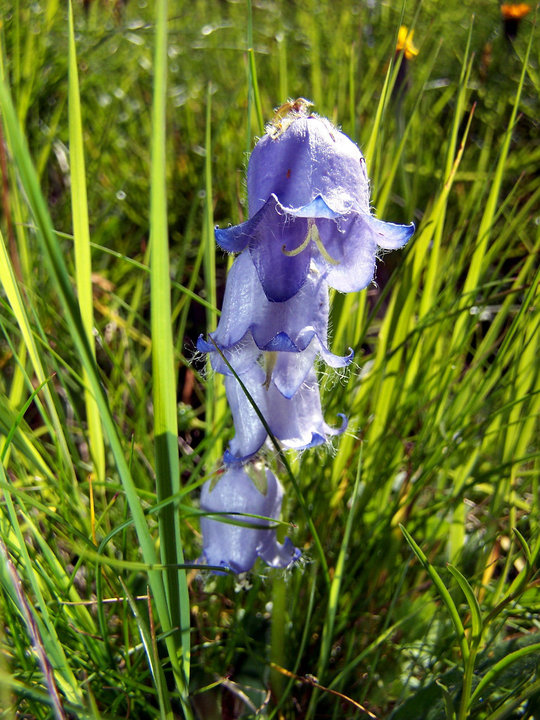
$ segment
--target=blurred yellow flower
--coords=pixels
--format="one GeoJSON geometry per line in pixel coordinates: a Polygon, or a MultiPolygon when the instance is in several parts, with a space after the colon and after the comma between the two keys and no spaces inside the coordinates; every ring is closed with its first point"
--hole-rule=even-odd
{"type": "Polygon", "coordinates": [[[502,16],[504,20],[519,20],[526,16],[530,12],[531,8],[529,4],[525,3],[520,3],[515,5],[511,4],[503,3],[500,8],[502,16]]]}
{"type": "Polygon", "coordinates": [[[419,51],[414,45],[413,40],[414,30],[409,31],[406,26],[402,25],[399,30],[396,46],[396,52],[404,51],[405,58],[409,60],[415,57],[419,51]]]}

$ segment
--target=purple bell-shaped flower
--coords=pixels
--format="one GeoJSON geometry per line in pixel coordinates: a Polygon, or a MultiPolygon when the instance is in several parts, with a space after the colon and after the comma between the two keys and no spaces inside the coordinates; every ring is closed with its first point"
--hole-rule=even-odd
{"type": "Polygon", "coordinates": [[[314,269],[309,272],[305,283],[295,296],[284,302],[270,302],[264,292],[249,252],[244,251],[235,261],[228,275],[221,316],[217,329],[210,336],[214,342],[206,341],[200,336],[196,346],[199,350],[210,354],[213,370],[230,376],[231,371],[217,350],[217,346],[238,375],[244,373],[265,353],[273,353],[272,368],[272,378],[275,385],[286,398],[291,398],[304,382],[314,363],[318,352],[326,364],[332,367],[343,367],[349,364],[353,357],[352,349],[347,357],[340,357],[330,352],[327,345],[328,325],[328,286],[319,273],[314,269]]]}
{"type": "MultiPolygon", "coordinates": [[[[285,449],[301,450],[325,443],[329,436],[342,433],[347,428],[347,419],[341,414],[341,426],[337,428],[329,426],[324,420],[321,407],[319,387],[315,371],[311,368],[302,386],[291,398],[285,398],[275,385],[269,370],[265,371],[258,363],[254,363],[246,372],[239,376],[264,418],[271,432],[285,449]]],[[[267,438],[267,431],[235,376],[225,377],[226,392],[233,418],[236,433],[224,457],[226,463],[243,463],[260,450],[267,438]]],[[[295,356],[290,356],[292,362],[295,356]]]]}
{"type": "Polygon", "coordinates": [[[373,277],[378,248],[391,250],[402,247],[414,233],[414,225],[399,225],[378,220],[370,213],[369,196],[369,183],[363,156],[358,147],[327,120],[308,113],[306,105],[301,104],[278,124],[274,123],[252,151],[248,168],[248,194],[250,218],[238,226],[216,230],[216,240],[223,249],[233,252],[249,251],[266,296],[270,301],[283,302],[293,297],[305,283],[311,267],[315,266],[330,286],[342,292],[358,291],[368,286],[373,277]]]}
{"type": "MultiPolygon", "coordinates": [[[[203,485],[200,508],[209,513],[224,513],[233,520],[240,512],[278,519],[284,489],[269,469],[265,471],[262,492],[245,469],[256,471],[251,459],[262,449],[270,431],[283,448],[300,450],[324,443],[328,437],[344,431],[348,423],[344,417],[340,428],[330,427],[324,420],[314,362],[318,354],[330,367],[344,367],[352,361],[352,349],[347,357],[334,356],[328,346],[328,287],[347,293],[365,288],[372,281],[378,249],[402,248],[414,231],[414,225],[398,225],[377,220],[370,212],[368,179],[364,159],[358,147],[327,120],[309,113],[307,101],[301,99],[283,106],[253,151],[248,169],[249,220],[237,226],[216,231],[216,240],[223,249],[239,254],[229,272],[220,322],[207,341],[200,336],[196,347],[210,356],[213,369],[225,375],[225,388],[236,431],[224,456],[227,470],[216,482],[203,485]],[[259,411],[253,407],[246,390],[259,411]]],[[[255,518],[255,527],[221,522],[204,516],[200,519],[206,563],[240,572],[250,570],[258,556],[272,567],[286,567],[300,555],[289,540],[278,544],[274,531],[255,518]]]]}
{"type": "Polygon", "coordinates": [[[237,573],[250,571],[257,558],[261,557],[267,565],[277,568],[285,568],[299,558],[300,552],[287,537],[282,545],[277,541],[275,528],[270,527],[263,519],[246,517],[237,513],[258,515],[279,520],[283,495],[283,488],[272,472],[267,469],[263,478],[264,492],[260,491],[244,469],[239,466],[232,466],[216,481],[209,481],[203,486],[200,504],[202,510],[209,513],[226,513],[227,519],[261,527],[248,527],[238,524],[221,522],[213,517],[201,516],[201,528],[203,535],[203,556],[208,564],[231,569],[237,573]]]}

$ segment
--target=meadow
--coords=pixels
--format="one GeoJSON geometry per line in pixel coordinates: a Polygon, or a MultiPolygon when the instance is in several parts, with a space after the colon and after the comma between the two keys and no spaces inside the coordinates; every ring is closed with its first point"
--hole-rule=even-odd
{"type": "Polygon", "coordinates": [[[539,455],[540,41],[534,6],[508,36],[496,0],[317,2],[313,0],[102,1],[4,0],[0,5],[0,457],[0,719],[87,719],[373,718],[395,720],[540,719],[539,455]],[[366,158],[373,212],[383,220],[417,225],[407,247],[379,258],[375,283],[362,292],[331,297],[331,349],[341,356],[353,347],[356,362],[345,371],[320,368],[323,410],[329,424],[342,412],[350,419],[347,431],[322,447],[279,455],[270,446],[265,456],[287,491],[277,537],[290,536],[303,557],[287,570],[270,569],[260,559],[248,575],[215,574],[201,566],[200,488],[217,473],[233,430],[222,381],[196,349],[197,337],[216,328],[230,258],[214,244],[214,229],[247,219],[245,172],[249,154],[277,106],[303,96],[358,144],[366,158]],[[411,44],[396,52],[401,25],[415,29],[411,44]]]}

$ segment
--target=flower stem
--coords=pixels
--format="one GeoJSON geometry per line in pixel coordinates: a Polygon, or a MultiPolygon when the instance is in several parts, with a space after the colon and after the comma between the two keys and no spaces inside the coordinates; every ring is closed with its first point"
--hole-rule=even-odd
{"type": "MultiPolygon", "coordinates": [[[[270,658],[271,662],[281,667],[286,666],[284,649],[285,627],[284,619],[286,612],[286,586],[284,578],[276,572],[274,576],[272,599],[271,645],[271,651],[270,658]]],[[[284,688],[284,675],[273,669],[271,672],[271,687],[275,697],[279,698],[282,696],[284,688]]]]}

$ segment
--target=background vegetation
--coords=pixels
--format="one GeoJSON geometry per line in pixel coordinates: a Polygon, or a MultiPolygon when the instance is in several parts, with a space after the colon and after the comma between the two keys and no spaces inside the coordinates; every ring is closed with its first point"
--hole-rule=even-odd
{"type": "Polygon", "coordinates": [[[74,2],[72,23],[65,2],[2,2],[0,32],[2,212],[0,250],[0,718],[16,718],[359,718],[493,720],[540,717],[538,556],[539,552],[539,343],[538,272],[540,201],[538,124],[540,44],[534,9],[521,21],[516,38],[505,36],[498,2],[385,2],[245,1],[74,2]],[[197,335],[215,327],[228,259],[214,249],[213,224],[237,223],[247,216],[244,177],[248,154],[274,109],[288,97],[304,96],[359,143],[366,157],[376,215],[386,220],[417,223],[417,232],[405,250],[381,259],[375,285],[361,294],[332,298],[333,352],[354,348],[357,363],[348,373],[323,375],[323,404],[330,423],[338,411],[349,415],[349,432],[327,447],[289,458],[324,552],[318,553],[300,504],[276,458],[270,459],[287,489],[283,528],[304,553],[300,564],[283,574],[258,564],[249,577],[215,576],[199,568],[198,489],[216,471],[232,430],[219,379],[207,374],[194,349],[197,335]],[[394,52],[402,23],[415,28],[416,57],[394,52]]]}

